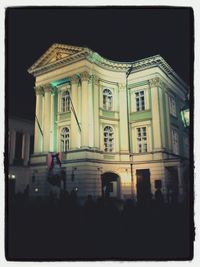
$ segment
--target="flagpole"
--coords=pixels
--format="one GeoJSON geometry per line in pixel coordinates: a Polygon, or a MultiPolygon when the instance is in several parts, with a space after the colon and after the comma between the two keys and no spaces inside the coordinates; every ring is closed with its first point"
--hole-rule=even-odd
{"type": "Polygon", "coordinates": [[[81,132],[81,128],[77,117],[76,112],[74,108],[73,103],[71,97],[72,96],[68,96],[70,97],[71,107],[71,109],[73,113],[78,127],[80,132],[81,132]]]}
{"type": "Polygon", "coordinates": [[[43,132],[40,125],[39,121],[36,115],[35,113],[35,115],[38,126],[39,129],[42,136],[43,136],[43,132]]]}

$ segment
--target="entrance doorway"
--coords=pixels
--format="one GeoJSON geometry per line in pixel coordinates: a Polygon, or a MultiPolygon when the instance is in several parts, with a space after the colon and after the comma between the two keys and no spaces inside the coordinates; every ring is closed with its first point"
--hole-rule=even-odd
{"type": "Polygon", "coordinates": [[[108,172],[101,175],[102,185],[102,196],[105,197],[119,197],[120,195],[119,177],[117,174],[110,172],[108,172]]]}
{"type": "Polygon", "coordinates": [[[138,203],[144,203],[149,201],[151,196],[151,188],[150,177],[150,173],[149,169],[143,169],[139,170],[136,170],[137,182],[137,199],[138,203]]]}

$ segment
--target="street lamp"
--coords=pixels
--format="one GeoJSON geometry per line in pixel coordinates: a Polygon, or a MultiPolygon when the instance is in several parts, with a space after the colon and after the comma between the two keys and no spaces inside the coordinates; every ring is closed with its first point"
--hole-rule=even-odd
{"type": "Polygon", "coordinates": [[[185,105],[181,109],[180,114],[181,112],[181,117],[184,127],[187,128],[190,126],[190,114],[189,103],[188,96],[187,96],[185,101],[185,105]]]}
{"type": "Polygon", "coordinates": [[[126,72],[126,91],[127,107],[127,116],[128,132],[128,139],[129,155],[130,163],[131,179],[131,194],[132,198],[134,198],[133,185],[133,154],[131,152],[131,145],[130,134],[131,130],[130,127],[130,123],[129,106],[129,102],[128,85],[128,78],[130,74],[133,69],[133,66],[130,66],[126,72]]]}

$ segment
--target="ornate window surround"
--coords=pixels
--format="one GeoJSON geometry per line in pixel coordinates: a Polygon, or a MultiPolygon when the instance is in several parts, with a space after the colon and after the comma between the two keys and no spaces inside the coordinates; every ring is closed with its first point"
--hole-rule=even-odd
{"type": "Polygon", "coordinates": [[[152,128],[151,121],[142,121],[133,124],[131,129],[132,145],[132,149],[133,153],[148,153],[152,151],[152,128]],[[137,128],[142,128],[145,127],[146,129],[146,137],[147,151],[145,152],[139,152],[138,148],[137,135],[137,128]]]}
{"type": "Polygon", "coordinates": [[[70,131],[69,127],[63,127],[62,129],[61,127],[60,134],[60,148],[61,152],[64,152],[69,150],[70,146],[70,131]]]}
{"type": "Polygon", "coordinates": [[[103,93],[103,109],[107,110],[108,111],[112,111],[113,109],[113,94],[112,89],[108,88],[103,88],[102,95],[103,93]]]}
{"type": "Polygon", "coordinates": [[[109,153],[110,153],[114,152],[115,148],[114,150],[115,145],[114,142],[115,135],[113,126],[109,125],[104,125],[103,128],[103,138],[104,152],[109,153]],[[105,140],[106,139],[108,140],[105,140]]]}
{"type": "Polygon", "coordinates": [[[142,86],[130,88],[131,99],[130,99],[131,101],[130,106],[131,112],[144,112],[148,110],[150,110],[150,94],[149,96],[150,92],[149,88],[146,84],[146,86],[142,86]],[[142,90],[144,93],[144,110],[137,110],[136,99],[136,93],[140,93],[142,90]]]}
{"type": "Polygon", "coordinates": [[[177,129],[172,127],[171,130],[171,140],[172,148],[172,152],[177,155],[179,154],[179,136],[178,131],[177,129]]]}
{"type": "Polygon", "coordinates": [[[58,97],[58,111],[59,113],[70,112],[70,107],[69,110],[63,111],[62,108],[62,99],[63,95],[65,92],[69,92],[69,96],[71,93],[71,84],[69,83],[67,83],[63,85],[57,87],[58,89],[59,94],[58,97]]]}
{"type": "Polygon", "coordinates": [[[168,99],[169,107],[169,111],[170,115],[171,115],[175,117],[177,117],[177,110],[175,97],[170,94],[168,94],[168,99]]]}

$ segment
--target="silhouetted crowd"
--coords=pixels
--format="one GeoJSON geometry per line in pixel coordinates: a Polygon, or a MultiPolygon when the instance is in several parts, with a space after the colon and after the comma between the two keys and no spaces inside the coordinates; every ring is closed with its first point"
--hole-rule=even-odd
{"type": "Polygon", "coordinates": [[[38,197],[34,201],[30,201],[25,194],[19,194],[12,199],[8,199],[6,233],[6,250],[7,258],[13,260],[105,260],[128,260],[151,259],[187,259],[191,256],[193,235],[189,208],[189,204],[164,205],[163,196],[158,192],[154,199],[150,198],[149,201],[137,203],[130,199],[123,201],[119,199],[107,198],[100,198],[94,199],[90,194],[81,206],[80,206],[75,190],[70,193],[66,192],[62,192],[59,199],[55,199],[52,194],[45,200],[38,197]]]}

